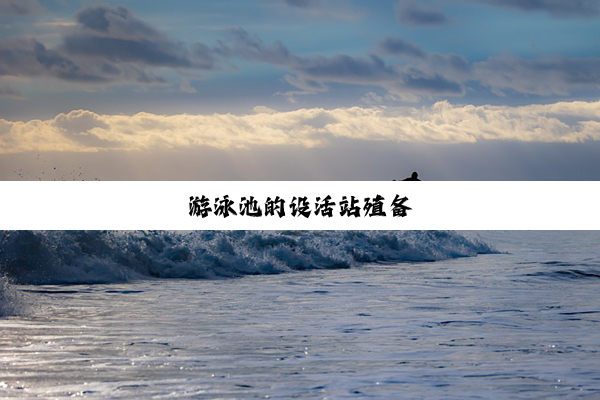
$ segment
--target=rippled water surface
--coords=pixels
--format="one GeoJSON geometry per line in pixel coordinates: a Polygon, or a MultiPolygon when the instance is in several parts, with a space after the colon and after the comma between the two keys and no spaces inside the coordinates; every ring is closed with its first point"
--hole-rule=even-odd
{"type": "Polygon", "coordinates": [[[600,398],[600,232],[478,232],[482,239],[504,253],[429,262],[370,264],[343,269],[314,270],[213,280],[151,279],[126,283],[83,285],[17,285],[18,296],[28,309],[24,314],[0,319],[0,397],[37,397],[83,396],[105,398],[189,397],[206,398],[279,398],[302,397],[335,398],[369,397],[396,398],[600,398]]]}

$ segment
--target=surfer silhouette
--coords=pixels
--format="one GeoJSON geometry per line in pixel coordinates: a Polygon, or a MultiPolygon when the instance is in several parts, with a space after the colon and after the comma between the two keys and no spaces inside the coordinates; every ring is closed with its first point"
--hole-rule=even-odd
{"type": "Polygon", "coordinates": [[[422,180],[418,179],[418,174],[417,172],[413,172],[410,177],[403,179],[403,181],[420,181],[422,180]]]}

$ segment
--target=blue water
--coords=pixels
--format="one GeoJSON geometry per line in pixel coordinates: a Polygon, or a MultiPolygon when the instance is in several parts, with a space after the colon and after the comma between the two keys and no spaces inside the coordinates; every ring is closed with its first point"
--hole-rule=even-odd
{"type": "Polygon", "coordinates": [[[0,264],[4,274],[0,296],[4,317],[0,319],[0,397],[47,397],[80,396],[106,398],[190,397],[194,398],[500,398],[600,398],[600,232],[425,232],[204,232],[182,233],[152,232],[7,232],[0,239],[0,264]]]}

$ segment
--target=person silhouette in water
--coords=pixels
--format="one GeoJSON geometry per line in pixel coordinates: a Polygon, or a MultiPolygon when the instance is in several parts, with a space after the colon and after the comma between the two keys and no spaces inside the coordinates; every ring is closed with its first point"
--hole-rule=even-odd
{"type": "Polygon", "coordinates": [[[417,172],[413,172],[410,177],[403,179],[403,181],[422,181],[418,178],[418,174],[417,172]]]}

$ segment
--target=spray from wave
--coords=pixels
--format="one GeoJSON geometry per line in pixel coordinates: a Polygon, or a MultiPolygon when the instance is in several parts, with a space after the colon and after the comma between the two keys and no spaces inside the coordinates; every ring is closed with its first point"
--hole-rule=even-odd
{"type": "Polygon", "coordinates": [[[475,238],[469,238],[459,233],[442,231],[279,231],[275,232],[247,231],[142,232],[104,231],[11,231],[0,233],[0,272],[19,284],[69,284],[126,282],[134,279],[162,278],[207,279],[248,275],[281,273],[295,270],[348,268],[371,262],[433,261],[496,252],[491,246],[475,238]]]}
{"type": "Polygon", "coordinates": [[[9,279],[5,276],[0,276],[0,317],[21,315],[25,312],[26,308],[22,300],[22,296],[17,291],[14,286],[10,284],[9,279]]]}

